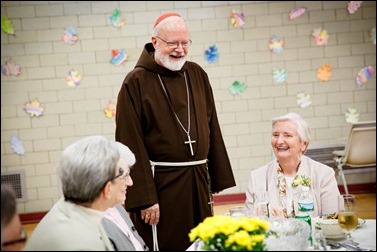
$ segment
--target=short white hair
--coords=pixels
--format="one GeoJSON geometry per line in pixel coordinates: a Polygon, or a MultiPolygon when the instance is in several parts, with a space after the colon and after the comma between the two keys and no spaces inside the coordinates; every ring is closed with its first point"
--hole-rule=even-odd
{"type": "Polygon", "coordinates": [[[290,112],[282,116],[276,117],[272,119],[272,126],[274,126],[276,122],[285,121],[290,121],[294,122],[297,126],[297,132],[301,139],[303,141],[309,144],[311,139],[309,127],[307,122],[298,114],[293,112],[290,112]]]}
{"type": "Polygon", "coordinates": [[[127,164],[130,167],[134,165],[136,161],[135,155],[134,154],[127,146],[120,142],[117,141],[115,142],[118,149],[120,155],[120,159],[124,160],[127,164]]]}

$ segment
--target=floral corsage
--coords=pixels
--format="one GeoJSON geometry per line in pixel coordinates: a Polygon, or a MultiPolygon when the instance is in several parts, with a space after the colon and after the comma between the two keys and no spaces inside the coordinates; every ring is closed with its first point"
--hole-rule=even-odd
{"type": "Polygon", "coordinates": [[[300,185],[303,186],[309,187],[311,185],[311,181],[310,177],[309,177],[306,175],[296,175],[291,185],[292,187],[296,187],[300,185]]]}

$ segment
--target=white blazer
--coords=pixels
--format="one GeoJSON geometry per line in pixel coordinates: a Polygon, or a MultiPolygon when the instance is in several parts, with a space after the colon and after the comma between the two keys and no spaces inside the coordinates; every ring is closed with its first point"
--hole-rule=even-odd
{"type": "MultiPolygon", "coordinates": [[[[321,213],[333,213],[337,212],[337,198],[340,194],[335,176],[333,168],[312,159],[304,155],[301,158],[301,163],[297,175],[305,175],[311,177],[310,193],[312,194],[314,202],[314,217],[323,215],[321,213]]],[[[254,206],[252,198],[252,193],[257,192],[268,191],[268,194],[270,202],[270,207],[279,205],[279,195],[277,166],[278,166],[277,160],[273,160],[268,164],[251,171],[247,187],[245,204],[248,210],[254,211],[254,206]]],[[[293,188],[293,196],[295,212],[297,213],[297,204],[300,193],[300,186],[293,188]]]]}

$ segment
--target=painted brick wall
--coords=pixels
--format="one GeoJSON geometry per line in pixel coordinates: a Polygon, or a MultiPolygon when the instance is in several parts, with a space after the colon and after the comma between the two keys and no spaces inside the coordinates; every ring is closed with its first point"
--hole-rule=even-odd
{"type": "MultiPolygon", "coordinates": [[[[226,190],[221,194],[240,193],[245,191],[249,171],[269,162],[272,157],[270,144],[270,118],[292,111],[297,112],[307,119],[312,129],[313,144],[325,144],[344,143],[349,127],[345,120],[345,111],[350,107],[356,108],[360,114],[360,120],[376,120],[376,81],[375,76],[365,85],[358,88],[354,79],[359,70],[366,66],[376,66],[376,50],[367,33],[376,25],[376,7],[373,1],[364,1],[360,9],[351,16],[347,10],[347,1],[299,2],[239,1],[167,1],[151,2],[105,1],[79,2],[51,1],[47,2],[1,1],[1,13],[12,21],[16,35],[11,36],[1,32],[1,61],[2,65],[10,57],[23,68],[20,76],[1,76],[1,171],[25,170],[28,201],[19,203],[19,212],[26,213],[48,210],[59,197],[56,172],[61,152],[68,144],[87,135],[100,134],[114,139],[115,120],[104,117],[103,111],[109,100],[115,101],[124,76],[133,68],[145,43],[149,41],[154,21],[164,11],[175,11],[181,13],[189,22],[193,43],[190,53],[190,60],[197,62],[208,72],[214,91],[221,126],[237,182],[237,187],[226,190]],[[24,103],[37,97],[45,109],[45,114],[38,118],[29,116],[23,109],[24,103]],[[321,27],[327,30],[330,37],[327,46],[316,46],[311,42],[312,29],[321,27]],[[268,41],[273,34],[283,37],[286,49],[280,54],[272,54],[268,49],[268,41]],[[129,60],[119,67],[109,64],[112,49],[125,49],[129,56],[129,60]],[[75,45],[67,45],[60,38],[64,29],[71,26],[78,28],[79,38],[75,45]],[[76,68],[82,75],[81,86],[74,88],[67,86],[65,78],[70,68],[76,68]],[[9,144],[12,133],[23,139],[26,154],[22,156],[16,155],[9,144]],[[326,63],[333,67],[331,80],[321,83],[316,76],[317,68],[326,63]],[[126,20],[126,25],[119,29],[111,26],[108,17],[116,7],[126,20]],[[284,67],[289,75],[285,84],[275,84],[272,77],[272,67],[284,67]],[[246,25],[241,28],[231,26],[230,17],[231,10],[243,11],[246,25]],[[218,47],[220,55],[218,62],[208,63],[204,58],[204,52],[211,44],[218,47]],[[296,95],[300,90],[311,94],[313,104],[306,108],[298,107],[296,95]],[[228,89],[235,80],[247,84],[246,92],[233,96],[228,89]],[[288,13],[297,6],[307,6],[307,12],[297,19],[289,20],[288,13]]],[[[363,177],[363,182],[375,181],[375,175],[363,177]]]]}

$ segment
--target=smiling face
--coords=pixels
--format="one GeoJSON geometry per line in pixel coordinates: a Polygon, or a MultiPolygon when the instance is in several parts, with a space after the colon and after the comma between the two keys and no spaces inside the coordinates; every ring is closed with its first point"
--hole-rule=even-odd
{"type": "Polygon", "coordinates": [[[133,181],[130,175],[130,169],[126,162],[121,158],[118,163],[119,168],[117,172],[117,178],[114,179],[113,183],[116,188],[114,189],[116,201],[118,203],[124,204],[124,203],[126,199],[127,187],[131,186],[133,185],[133,181]]]}
{"type": "Polygon", "coordinates": [[[163,66],[173,71],[177,71],[181,69],[186,61],[189,49],[190,43],[189,33],[185,22],[182,18],[178,17],[171,17],[158,24],[162,27],[159,27],[156,36],[152,36],[152,43],[155,49],[155,59],[158,64],[163,66]],[[178,46],[174,47],[168,45],[174,43],[178,44],[178,46]]]}
{"type": "Polygon", "coordinates": [[[301,140],[300,136],[297,132],[297,125],[295,122],[286,120],[287,121],[281,121],[274,123],[273,130],[271,138],[271,145],[276,157],[279,160],[300,158],[302,154],[305,150],[307,144],[301,140]]]}

